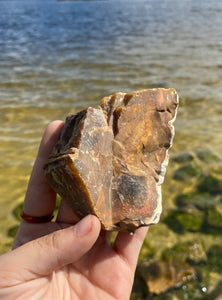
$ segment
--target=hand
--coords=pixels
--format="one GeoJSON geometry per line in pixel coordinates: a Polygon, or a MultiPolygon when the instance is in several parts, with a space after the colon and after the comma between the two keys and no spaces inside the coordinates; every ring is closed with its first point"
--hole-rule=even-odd
{"type": "MultiPolygon", "coordinates": [[[[106,232],[101,229],[99,220],[94,215],[89,215],[80,221],[62,199],[56,221],[38,224],[28,223],[22,220],[14,242],[14,250],[0,257],[0,299],[29,299],[54,300],[59,299],[72,300],[76,299],[87,300],[102,300],[117,299],[124,300],[129,299],[133,283],[135,270],[140,249],[147,232],[146,228],[138,229],[133,236],[126,233],[118,233],[112,248],[108,241],[106,232]]],[[[33,216],[45,216],[50,214],[55,210],[56,195],[45,180],[43,166],[47,159],[60,135],[63,125],[62,121],[54,121],[47,128],[43,136],[36,161],[34,165],[24,203],[24,212],[33,216]]]]}

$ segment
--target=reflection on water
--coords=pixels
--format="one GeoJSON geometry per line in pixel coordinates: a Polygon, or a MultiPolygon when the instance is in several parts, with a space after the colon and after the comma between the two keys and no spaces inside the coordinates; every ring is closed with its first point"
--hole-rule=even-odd
{"type": "MultiPolygon", "coordinates": [[[[2,229],[0,235],[2,241],[1,252],[10,248],[11,238],[7,236],[8,227],[18,224],[10,212],[23,200],[28,178],[43,130],[48,122],[54,119],[64,119],[68,113],[77,111],[88,106],[97,106],[102,97],[118,91],[126,92],[138,89],[156,87],[175,87],[180,96],[180,107],[176,124],[176,135],[171,153],[172,158],[185,153],[192,153],[196,157],[198,151],[210,151],[219,157],[222,152],[222,135],[221,131],[222,117],[222,52],[222,2],[217,0],[181,1],[144,0],[132,1],[125,0],[57,2],[53,0],[29,1],[4,1],[0,2],[1,15],[0,20],[0,143],[1,162],[0,166],[1,196],[0,220],[2,229]]],[[[181,190],[185,194],[191,187],[190,182],[173,180],[173,176],[178,164],[171,160],[163,189],[164,199],[164,214],[175,208],[175,197],[181,190]]],[[[204,169],[217,171],[217,175],[221,176],[221,157],[218,161],[210,160],[204,165],[204,169]]],[[[167,229],[172,238],[165,242],[171,245],[180,237],[167,229]]],[[[160,224],[152,229],[153,234],[161,228],[166,225],[160,224]]],[[[187,233],[186,237],[192,233],[187,233]]]]}

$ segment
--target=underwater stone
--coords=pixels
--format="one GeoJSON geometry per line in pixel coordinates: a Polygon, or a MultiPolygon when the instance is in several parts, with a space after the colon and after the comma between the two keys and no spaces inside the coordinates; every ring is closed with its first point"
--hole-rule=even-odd
{"type": "Polygon", "coordinates": [[[174,264],[178,264],[182,263],[187,262],[194,264],[199,264],[205,262],[206,262],[207,258],[206,253],[203,246],[201,242],[194,240],[196,241],[191,241],[176,243],[173,247],[164,249],[161,257],[163,261],[170,262],[174,262],[174,264]]]}
{"type": "Polygon", "coordinates": [[[188,153],[183,153],[173,158],[172,161],[173,161],[180,164],[184,163],[188,163],[192,161],[194,158],[192,154],[188,153]]]}
{"type": "Polygon", "coordinates": [[[185,262],[187,259],[188,251],[189,247],[187,243],[188,242],[179,242],[181,243],[176,243],[173,247],[167,248],[165,248],[162,252],[161,256],[161,260],[165,261],[166,262],[171,262],[173,261],[175,263],[185,262]]]}
{"type": "Polygon", "coordinates": [[[178,264],[188,262],[193,265],[195,264],[196,265],[204,263],[207,261],[207,258],[205,250],[202,243],[199,241],[195,240],[195,241],[191,240],[191,241],[176,243],[173,247],[164,249],[161,257],[163,261],[168,262],[173,262],[174,264],[178,264]]]}
{"type": "Polygon", "coordinates": [[[197,210],[194,206],[190,205],[186,207],[185,206],[184,211],[172,211],[164,220],[164,221],[168,226],[170,229],[178,233],[183,233],[186,231],[196,232],[201,230],[204,220],[204,212],[197,210]]]}
{"type": "Polygon", "coordinates": [[[193,192],[195,193],[186,194],[182,194],[177,196],[176,201],[176,205],[177,203],[178,207],[184,207],[189,205],[193,205],[197,208],[201,210],[205,210],[205,209],[214,205],[214,200],[212,196],[208,193],[197,193],[193,192]]]}
{"type": "Polygon", "coordinates": [[[222,230],[222,208],[218,206],[212,206],[214,207],[210,207],[207,211],[207,221],[208,225],[217,228],[221,228],[222,230]]]}
{"type": "Polygon", "coordinates": [[[209,150],[201,150],[203,151],[199,151],[196,153],[198,158],[202,161],[207,162],[216,162],[220,160],[220,159],[213,151],[209,150]]]}
{"type": "Polygon", "coordinates": [[[173,175],[173,179],[175,180],[182,181],[186,181],[192,179],[192,178],[200,176],[202,172],[202,170],[198,165],[190,163],[190,164],[183,166],[176,170],[173,175]]]}
{"type": "Polygon", "coordinates": [[[54,190],[64,198],[79,218],[81,218],[90,213],[95,214],[101,222],[103,228],[107,230],[119,230],[133,232],[137,227],[158,223],[162,208],[161,201],[161,185],[163,181],[168,160],[168,155],[167,151],[171,145],[174,134],[173,121],[175,120],[178,103],[178,97],[175,89],[155,89],[151,90],[143,90],[130,93],[117,93],[102,99],[101,106],[97,109],[89,108],[67,118],[60,140],[55,147],[44,168],[47,180],[54,190]]]}
{"type": "Polygon", "coordinates": [[[208,175],[204,177],[198,185],[197,188],[200,192],[205,193],[209,193],[212,195],[222,194],[222,180],[212,175],[208,175]]]}
{"type": "Polygon", "coordinates": [[[203,224],[204,218],[203,218],[204,216],[203,212],[201,212],[197,210],[193,207],[191,209],[189,206],[189,210],[186,212],[182,213],[178,213],[176,218],[177,218],[178,221],[183,227],[186,231],[197,232],[201,230],[203,224]]]}
{"type": "Polygon", "coordinates": [[[162,293],[173,287],[178,287],[194,279],[195,277],[195,271],[193,267],[183,261],[179,264],[175,264],[172,262],[148,261],[150,262],[144,262],[140,265],[138,269],[140,275],[146,283],[149,292],[157,295],[162,293]]]}
{"type": "Polygon", "coordinates": [[[221,274],[222,266],[221,254],[222,252],[222,246],[218,244],[213,244],[209,249],[207,253],[208,261],[208,263],[211,269],[211,271],[217,272],[221,274]]]}

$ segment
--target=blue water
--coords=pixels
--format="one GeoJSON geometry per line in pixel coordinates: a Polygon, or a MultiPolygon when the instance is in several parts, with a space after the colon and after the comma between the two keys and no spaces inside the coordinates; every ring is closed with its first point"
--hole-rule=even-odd
{"type": "Polygon", "coordinates": [[[181,95],[192,99],[213,97],[221,100],[222,87],[220,83],[222,72],[222,17],[222,2],[217,0],[211,1],[202,0],[196,1],[161,0],[117,1],[113,0],[101,1],[76,1],[58,2],[50,0],[42,1],[0,1],[0,84],[4,92],[4,96],[0,96],[0,101],[15,100],[20,103],[24,101],[37,101],[43,105],[46,98],[54,103],[62,96],[63,100],[74,98],[81,101],[90,92],[95,97],[121,90],[126,91],[139,88],[158,86],[172,86],[178,89],[181,95]],[[26,91],[19,95],[22,88],[26,91]],[[47,96],[42,96],[42,89],[47,96]],[[14,83],[16,87],[16,93],[13,89],[14,83]],[[72,91],[66,91],[69,86],[72,91]]]}
{"type": "MultiPolygon", "coordinates": [[[[177,123],[177,130],[181,135],[177,142],[179,149],[197,147],[211,147],[222,154],[222,135],[219,124],[222,124],[221,108],[222,104],[222,1],[193,0],[141,0],[135,1],[117,0],[96,1],[8,0],[0,2],[0,112],[4,117],[6,109],[17,110],[23,115],[32,114],[37,124],[46,123],[55,118],[65,118],[65,114],[90,106],[97,106],[101,98],[118,91],[126,92],[138,89],[154,87],[175,87],[182,99],[180,113],[177,123]],[[39,108],[45,108],[44,112],[35,111],[39,108]]],[[[14,125],[26,132],[26,124],[30,128],[30,122],[24,116],[14,125]]],[[[1,119],[8,126],[9,120],[1,119]]],[[[8,139],[8,129],[6,133],[8,139]]]]}

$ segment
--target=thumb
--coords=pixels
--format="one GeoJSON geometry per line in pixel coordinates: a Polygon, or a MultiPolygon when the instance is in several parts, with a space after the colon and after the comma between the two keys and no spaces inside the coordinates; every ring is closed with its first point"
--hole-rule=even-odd
{"type": "Polygon", "coordinates": [[[8,271],[29,271],[30,275],[28,279],[33,279],[39,276],[44,276],[48,275],[57,269],[74,262],[80,259],[83,255],[89,251],[96,241],[99,235],[101,226],[99,221],[94,215],[88,215],[75,225],[61,230],[56,231],[50,234],[29,242],[7,254],[6,255],[8,259],[4,258],[4,264],[8,271]]]}

